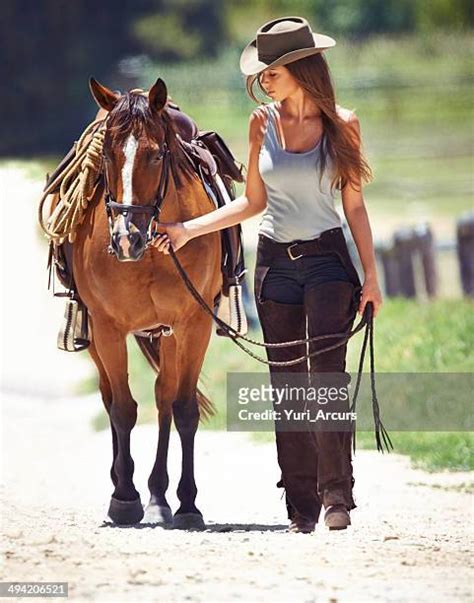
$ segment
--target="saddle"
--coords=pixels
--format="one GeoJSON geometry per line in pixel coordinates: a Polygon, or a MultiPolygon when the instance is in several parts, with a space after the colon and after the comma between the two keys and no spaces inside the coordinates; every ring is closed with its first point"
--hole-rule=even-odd
{"type": "MultiPolygon", "coordinates": [[[[234,182],[243,182],[242,168],[238,166],[231,152],[218,133],[211,131],[199,131],[198,135],[190,142],[182,142],[184,148],[209,197],[217,208],[224,206],[234,200],[236,195],[234,182]]],[[[223,291],[227,296],[230,284],[239,284],[245,273],[241,226],[237,225],[221,230],[222,252],[222,270],[224,278],[223,291]]]]}
{"type": "MultiPolygon", "coordinates": [[[[237,163],[232,153],[218,132],[199,130],[196,123],[179,108],[173,101],[169,99],[167,108],[179,137],[181,145],[216,209],[236,199],[234,182],[244,182],[243,165],[237,163]]],[[[51,242],[48,260],[49,280],[48,287],[51,287],[53,268],[54,272],[65,289],[66,293],[55,293],[53,288],[54,295],[68,297],[63,325],[58,336],[58,347],[66,351],[80,351],[88,346],[87,310],[79,297],[72,270],[72,244],[66,241],[60,245],[56,245],[51,242]]],[[[222,261],[221,266],[223,281],[221,290],[214,301],[214,309],[220,318],[229,322],[234,329],[243,334],[247,333],[247,323],[242,300],[241,284],[246,272],[241,225],[237,225],[221,230],[222,261]]],[[[74,157],[76,142],[51,175],[47,175],[46,187],[66,169],[74,157]]],[[[160,336],[163,328],[156,333],[143,334],[149,336],[160,336]]],[[[220,329],[216,329],[217,335],[226,335],[220,329]]]]}

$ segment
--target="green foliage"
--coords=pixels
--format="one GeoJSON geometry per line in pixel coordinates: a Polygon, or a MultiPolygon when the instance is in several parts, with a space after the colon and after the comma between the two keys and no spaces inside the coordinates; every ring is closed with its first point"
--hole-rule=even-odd
{"type": "Polygon", "coordinates": [[[430,0],[430,2],[426,2],[419,0],[415,4],[415,20],[419,31],[424,33],[432,31],[436,29],[461,29],[474,24],[474,6],[471,0],[430,0]]]}
{"type": "Polygon", "coordinates": [[[308,19],[315,30],[333,35],[343,35],[354,40],[364,38],[373,34],[390,34],[419,32],[428,33],[438,30],[463,29],[474,26],[474,12],[472,3],[468,0],[396,0],[333,0],[329,2],[325,0],[254,0],[250,1],[230,0],[233,30],[238,33],[240,42],[244,29],[248,32],[254,30],[265,21],[289,15],[301,15],[308,19]]]}
{"type": "Polygon", "coordinates": [[[165,60],[174,60],[179,59],[186,60],[191,59],[199,54],[200,50],[200,38],[198,34],[185,31],[182,23],[177,14],[155,14],[151,16],[146,16],[136,21],[133,25],[133,32],[136,38],[140,39],[151,56],[160,56],[165,60]],[[180,40],[180,44],[176,45],[176,40],[180,40]]]}
{"type": "Polygon", "coordinates": [[[224,15],[224,3],[207,0],[164,0],[155,3],[156,7],[154,11],[141,17],[131,24],[133,34],[136,40],[143,45],[144,51],[148,52],[151,58],[155,58],[165,62],[189,61],[198,58],[215,56],[225,40],[227,31],[224,15]]]}

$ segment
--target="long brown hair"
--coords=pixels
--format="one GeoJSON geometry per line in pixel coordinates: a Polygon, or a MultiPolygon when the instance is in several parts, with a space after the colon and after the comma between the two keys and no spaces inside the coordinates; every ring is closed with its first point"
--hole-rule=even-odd
{"type": "MultiPolygon", "coordinates": [[[[359,191],[361,182],[370,182],[373,178],[373,173],[364,156],[359,145],[360,141],[355,139],[354,132],[342,118],[337,114],[335,95],[328,64],[322,53],[318,53],[284,65],[303,89],[306,94],[313,100],[320,110],[323,123],[323,134],[326,144],[321,146],[321,171],[320,180],[327,164],[327,153],[330,157],[334,166],[334,175],[331,181],[331,190],[335,187],[340,190],[349,182],[359,191]]],[[[246,82],[247,93],[254,101],[261,104],[254,92],[254,85],[256,81],[259,88],[265,94],[258,75],[248,76],[246,82]]]]}

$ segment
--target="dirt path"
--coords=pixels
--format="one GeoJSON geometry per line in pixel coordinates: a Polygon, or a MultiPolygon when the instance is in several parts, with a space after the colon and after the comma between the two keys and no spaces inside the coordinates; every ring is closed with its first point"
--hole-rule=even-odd
{"type": "MultiPolygon", "coordinates": [[[[183,532],[142,525],[138,528],[116,528],[103,521],[112,489],[108,475],[111,458],[110,433],[92,431],[91,419],[101,406],[99,396],[73,397],[66,391],[90,369],[79,356],[56,352],[55,337],[61,310],[44,289],[44,253],[34,236],[34,199],[41,187],[17,174],[13,193],[26,225],[30,224],[31,247],[23,265],[36,301],[17,294],[22,283],[4,260],[10,286],[4,301],[9,314],[4,322],[2,381],[2,542],[3,554],[1,580],[68,581],[71,599],[78,601],[210,601],[393,602],[463,602],[473,601],[471,551],[473,520],[472,496],[462,492],[459,485],[472,481],[472,474],[430,474],[412,470],[406,457],[359,450],[354,459],[357,509],[352,512],[352,528],[342,532],[330,532],[320,524],[313,535],[286,534],[286,516],[280,490],[274,486],[279,476],[273,444],[256,445],[244,434],[199,431],[196,446],[197,503],[209,525],[205,532],[183,532]]],[[[156,443],[155,426],[140,426],[133,431],[132,452],[135,462],[135,483],[147,503],[147,478],[153,462],[156,443]]],[[[179,447],[175,431],[171,438],[169,503],[177,509],[176,491],[180,461],[179,447]]],[[[3,252],[11,250],[16,238],[13,230],[4,229],[3,252]]]]}
{"type": "MultiPolygon", "coordinates": [[[[472,601],[470,555],[472,532],[472,497],[446,488],[466,481],[469,476],[457,474],[428,474],[410,469],[407,457],[364,451],[356,452],[355,468],[357,509],[352,512],[353,527],[343,532],[330,532],[320,524],[313,536],[285,534],[286,520],[280,492],[275,486],[278,476],[273,445],[255,445],[242,433],[199,432],[197,440],[196,473],[199,492],[197,501],[209,528],[202,533],[160,529],[144,525],[137,528],[115,528],[103,522],[112,488],[107,474],[111,457],[110,433],[93,433],[89,421],[101,403],[97,397],[48,400],[10,395],[4,400],[4,476],[3,507],[6,558],[2,574],[4,580],[68,580],[73,600],[196,601],[377,601],[429,602],[472,601]]],[[[143,502],[147,502],[146,476],[151,469],[157,433],[152,425],[135,428],[132,441],[136,480],[143,502]]],[[[180,465],[179,443],[173,431],[170,465],[170,504],[177,509],[176,491],[180,465]]]]}

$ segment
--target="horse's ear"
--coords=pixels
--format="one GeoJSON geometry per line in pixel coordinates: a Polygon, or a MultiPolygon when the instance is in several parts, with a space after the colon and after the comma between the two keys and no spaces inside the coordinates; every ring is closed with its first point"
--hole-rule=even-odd
{"type": "Polygon", "coordinates": [[[92,76],[89,80],[89,85],[92,95],[100,107],[101,107],[107,111],[111,111],[115,106],[120,97],[120,94],[116,93],[97,82],[92,76]]]}
{"type": "Polygon", "coordinates": [[[167,88],[165,82],[160,78],[158,78],[154,85],[151,88],[148,95],[150,109],[154,112],[158,112],[162,110],[165,105],[167,101],[167,88]]]}

